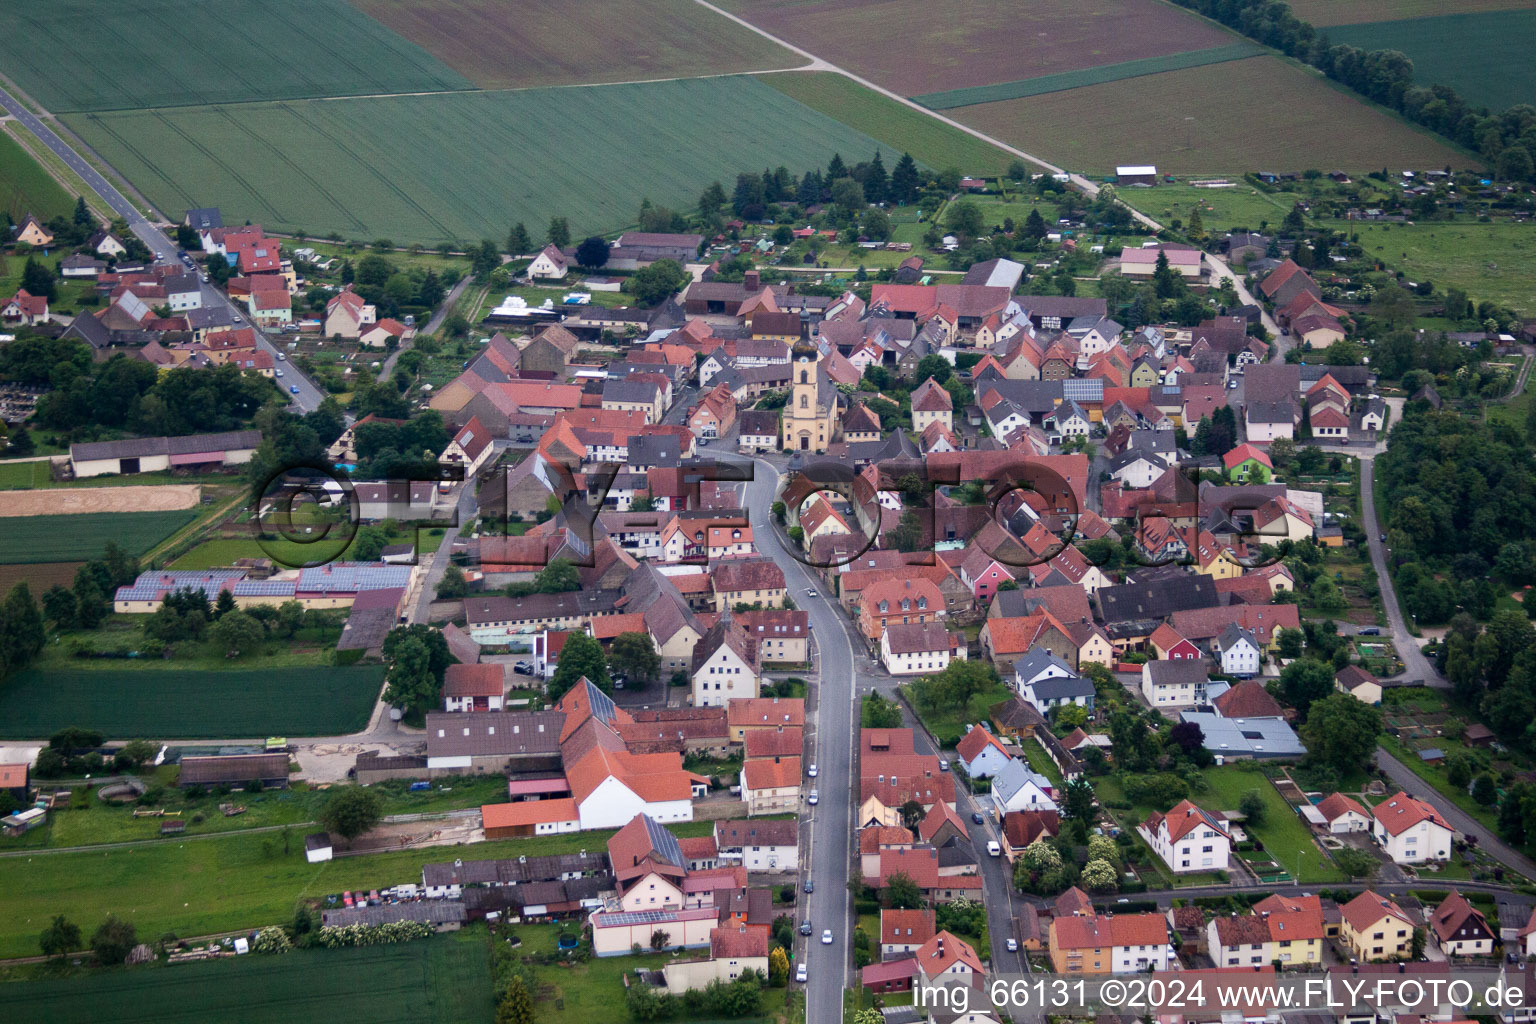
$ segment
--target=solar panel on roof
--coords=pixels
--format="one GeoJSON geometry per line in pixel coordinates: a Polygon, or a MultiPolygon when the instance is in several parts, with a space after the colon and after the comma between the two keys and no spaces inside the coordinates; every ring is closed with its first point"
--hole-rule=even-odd
{"type": "Polygon", "coordinates": [[[589,680],[587,680],[587,696],[593,715],[607,724],[613,724],[616,717],[616,708],[612,699],[605,693],[589,680]]]}
{"type": "Polygon", "coordinates": [[[667,829],[648,815],[642,815],[652,848],[670,863],[679,867],[686,866],[677,838],[667,829]]]}

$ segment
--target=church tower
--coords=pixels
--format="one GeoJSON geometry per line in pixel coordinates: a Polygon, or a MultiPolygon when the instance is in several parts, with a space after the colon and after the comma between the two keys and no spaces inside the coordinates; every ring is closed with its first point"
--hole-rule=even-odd
{"type": "Polygon", "coordinates": [[[832,441],[836,407],[835,392],[826,382],[821,370],[821,357],[816,345],[806,338],[802,338],[793,345],[791,352],[791,393],[782,418],[782,448],[787,451],[805,451],[824,453],[832,441]]]}

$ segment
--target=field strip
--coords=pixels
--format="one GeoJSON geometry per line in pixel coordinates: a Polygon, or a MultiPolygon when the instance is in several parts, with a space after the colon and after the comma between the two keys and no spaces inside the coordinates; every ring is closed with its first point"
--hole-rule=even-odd
{"type": "Polygon", "coordinates": [[[143,512],[176,511],[195,507],[201,499],[201,485],[182,485],[131,486],[88,488],[58,488],[39,490],[0,491],[0,518],[48,515],[70,515],[109,512],[143,512]]]}
{"type": "Polygon", "coordinates": [[[956,89],[914,96],[912,100],[931,110],[944,110],[984,103],[1023,98],[1150,75],[1242,59],[1267,53],[1266,48],[1256,43],[1241,42],[1228,45],[1156,57],[1144,58],[1010,82],[956,89]]]}

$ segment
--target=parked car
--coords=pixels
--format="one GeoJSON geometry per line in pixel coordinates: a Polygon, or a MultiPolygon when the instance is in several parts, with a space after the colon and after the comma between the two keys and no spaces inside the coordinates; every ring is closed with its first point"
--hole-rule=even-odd
{"type": "Polygon", "coordinates": [[[813,929],[812,924],[808,919],[800,925],[800,934],[803,936],[811,936],[813,929]]]}
{"type": "Polygon", "coordinates": [[[996,857],[1001,856],[1001,849],[1000,844],[996,841],[989,841],[987,844],[987,851],[989,856],[996,857]]]}
{"type": "Polygon", "coordinates": [[[796,982],[801,983],[806,983],[808,976],[808,972],[806,962],[802,962],[797,965],[795,977],[796,982]]]}
{"type": "Polygon", "coordinates": [[[939,766],[942,771],[948,771],[950,768],[950,762],[946,759],[939,759],[939,766]]]}
{"type": "Polygon", "coordinates": [[[515,663],[514,668],[516,673],[533,675],[535,669],[534,665],[531,661],[523,660],[515,663]]]}
{"type": "Polygon", "coordinates": [[[276,359],[279,361],[286,361],[286,354],[279,351],[276,355],[276,359]]]}
{"type": "Polygon", "coordinates": [[[803,893],[810,894],[814,892],[814,882],[808,878],[803,885],[803,893]]]}
{"type": "Polygon", "coordinates": [[[819,803],[819,791],[813,788],[808,798],[808,804],[814,806],[819,803]]]}
{"type": "Polygon", "coordinates": [[[818,774],[818,767],[814,762],[809,766],[808,773],[808,777],[815,778],[818,774]]]}
{"type": "Polygon", "coordinates": [[[983,814],[980,812],[973,812],[971,816],[972,821],[977,824],[984,824],[985,819],[983,814]]]}
{"type": "Polygon", "coordinates": [[[805,589],[805,596],[813,598],[817,596],[817,592],[813,589],[805,589]]]}
{"type": "Polygon", "coordinates": [[[1006,947],[1009,952],[1017,952],[1019,947],[1016,939],[1010,938],[1007,941],[1006,947]]]}
{"type": "Polygon", "coordinates": [[[281,378],[284,376],[284,371],[280,368],[274,370],[276,377],[281,378]]]}
{"type": "Polygon", "coordinates": [[[300,392],[300,388],[296,385],[290,385],[289,390],[291,394],[298,395],[300,392]]]}
{"type": "Polygon", "coordinates": [[[1378,627],[1371,626],[1373,627],[1364,627],[1359,630],[1359,635],[1366,636],[1377,636],[1381,635],[1381,629],[1378,627]]]}

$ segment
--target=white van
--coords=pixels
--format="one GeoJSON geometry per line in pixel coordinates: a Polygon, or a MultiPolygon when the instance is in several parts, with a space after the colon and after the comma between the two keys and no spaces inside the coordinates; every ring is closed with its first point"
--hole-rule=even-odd
{"type": "Polygon", "coordinates": [[[1000,844],[996,841],[990,841],[987,845],[987,851],[990,856],[995,857],[1001,856],[1001,849],[1000,844]]]}

